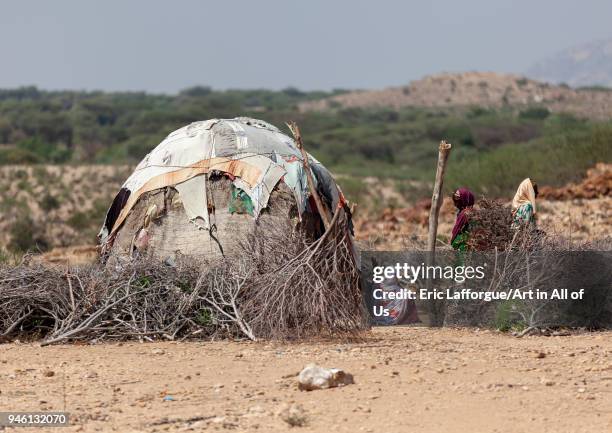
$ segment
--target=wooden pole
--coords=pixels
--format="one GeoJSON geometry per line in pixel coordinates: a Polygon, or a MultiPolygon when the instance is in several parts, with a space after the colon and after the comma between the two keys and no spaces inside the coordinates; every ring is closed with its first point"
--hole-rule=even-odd
{"type": "Polygon", "coordinates": [[[303,146],[303,142],[299,128],[295,122],[291,121],[291,122],[286,123],[293,135],[297,146],[301,153],[303,166],[306,174],[309,189],[310,193],[313,197],[324,226],[326,231],[330,225],[329,214],[318,193],[315,186],[310,167],[309,159],[308,155],[303,146]]]}
{"type": "MultiPolygon", "coordinates": [[[[443,200],[441,196],[445,171],[452,145],[443,140],[439,143],[439,150],[436,174],[432,197],[429,219],[429,226],[427,246],[427,258],[428,266],[433,266],[435,263],[435,252],[437,233],[439,213],[443,200]]],[[[433,326],[442,326],[444,318],[444,302],[433,300],[430,306],[430,324],[433,326]]],[[[427,290],[431,292],[432,281],[427,278],[426,283],[427,290]]]]}
{"type": "Polygon", "coordinates": [[[428,251],[433,254],[435,251],[439,212],[442,204],[441,195],[443,184],[443,180],[446,169],[447,162],[451,149],[452,145],[443,140],[439,143],[439,151],[436,175],[433,192],[429,219],[428,244],[428,251]]]}

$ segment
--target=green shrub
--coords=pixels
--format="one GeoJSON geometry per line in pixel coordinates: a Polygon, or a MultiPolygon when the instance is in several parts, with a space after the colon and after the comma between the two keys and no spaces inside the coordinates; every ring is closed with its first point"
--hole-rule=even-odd
{"type": "Polygon", "coordinates": [[[544,107],[531,107],[524,110],[520,111],[519,118],[524,119],[528,119],[543,120],[547,118],[550,114],[549,108],[544,107]]]}
{"type": "Polygon", "coordinates": [[[40,233],[33,220],[28,215],[21,215],[10,225],[9,229],[10,239],[8,247],[12,252],[23,253],[30,251],[44,251],[48,249],[49,244],[40,233]]]}
{"type": "Polygon", "coordinates": [[[139,278],[135,280],[133,286],[138,289],[145,289],[150,287],[152,282],[152,278],[149,276],[144,275],[139,278]]]}
{"type": "Polygon", "coordinates": [[[525,328],[525,324],[514,311],[517,301],[513,300],[507,300],[499,303],[495,312],[494,322],[493,324],[496,329],[505,332],[512,330],[521,330],[525,328]]]}
{"type": "Polygon", "coordinates": [[[5,149],[0,149],[0,164],[6,165],[17,164],[28,164],[37,163],[41,162],[41,157],[34,153],[28,150],[17,148],[9,148],[5,149]]]}
{"type": "Polygon", "coordinates": [[[18,148],[38,156],[42,158],[42,162],[60,163],[67,162],[70,158],[73,151],[60,143],[56,143],[54,144],[46,142],[37,136],[35,136],[22,140],[17,144],[18,148]]]}
{"type": "MultiPolygon", "coordinates": [[[[380,108],[343,108],[340,104],[332,103],[334,110],[322,112],[300,112],[296,107],[300,102],[319,99],[344,92],[310,92],[289,88],[282,91],[248,90],[217,91],[206,87],[193,87],[173,96],[141,93],[63,92],[46,92],[34,88],[0,91],[0,143],[18,143],[14,146],[0,146],[0,164],[60,163],[69,161],[106,163],[137,162],[170,132],[194,120],[249,114],[249,107],[267,110],[252,114],[276,125],[286,132],[284,122],[293,118],[300,125],[307,149],[333,172],[357,178],[368,176],[425,182],[433,181],[438,141],[447,138],[454,146],[449,165],[449,185],[455,183],[494,193],[511,193],[522,176],[532,176],[541,182],[557,184],[576,177],[590,164],[606,156],[593,157],[595,142],[582,143],[593,138],[596,126],[590,122],[562,113],[552,113],[540,106],[525,107],[517,114],[516,107],[489,109],[480,107],[440,108],[405,107],[400,109],[380,108]]],[[[362,186],[346,184],[347,195],[357,197],[362,194],[362,186]]],[[[84,220],[93,220],[93,212],[75,217],[72,223],[83,228],[84,220]]],[[[420,191],[404,185],[406,195],[418,200],[420,191]]],[[[601,128],[608,129],[601,138],[608,145],[609,124],[601,124],[601,128]]],[[[57,193],[58,201],[74,200],[71,191],[65,197],[57,193]]],[[[518,77],[516,84],[522,87],[530,82],[518,77]]],[[[44,184],[42,175],[35,173],[38,184],[44,184]]],[[[604,153],[605,149],[599,146],[597,152],[604,153]]]]}
{"type": "Polygon", "coordinates": [[[73,214],[68,218],[67,222],[70,226],[76,230],[82,230],[88,228],[92,222],[88,214],[85,212],[78,211],[73,214]]]}
{"type": "Polygon", "coordinates": [[[521,78],[516,80],[516,84],[520,87],[522,87],[528,84],[528,82],[527,78],[521,78]]]}
{"type": "Polygon", "coordinates": [[[44,166],[35,166],[32,172],[33,176],[39,184],[44,184],[48,185],[50,181],[54,181],[53,177],[47,170],[44,166]]]}
{"type": "Polygon", "coordinates": [[[23,191],[31,192],[32,191],[32,187],[28,179],[22,179],[17,182],[17,186],[18,190],[23,191]]]}
{"type": "Polygon", "coordinates": [[[446,185],[464,185],[470,187],[475,193],[496,196],[511,196],[520,182],[527,177],[533,178],[541,185],[560,186],[568,182],[578,180],[581,174],[597,162],[612,162],[612,125],[598,125],[583,133],[562,133],[551,137],[541,138],[531,142],[512,145],[505,145],[489,152],[483,152],[473,157],[449,163],[446,185]]]}
{"type": "Polygon", "coordinates": [[[337,180],[341,188],[343,193],[348,200],[354,202],[360,202],[360,198],[364,197],[367,192],[367,186],[363,180],[359,178],[351,177],[347,176],[337,180]]]}
{"type": "Polygon", "coordinates": [[[209,326],[213,324],[213,316],[210,310],[205,308],[206,309],[201,309],[196,317],[195,321],[201,326],[209,326]]]}
{"type": "Polygon", "coordinates": [[[9,254],[1,247],[0,248],[0,264],[3,264],[9,262],[10,258],[9,254]]]}
{"type": "Polygon", "coordinates": [[[39,204],[42,209],[48,212],[49,211],[56,209],[58,209],[60,206],[58,199],[49,193],[46,193],[42,198],[39,204]]]}
{"type": "Polygon", "coordinates": [[[161,140],[158,140],[148,135],[139,135],[129,139],[123,143],[127,156],[134,160],[139,160],[141,159],[156,146],[158,145],[161,140]]]}

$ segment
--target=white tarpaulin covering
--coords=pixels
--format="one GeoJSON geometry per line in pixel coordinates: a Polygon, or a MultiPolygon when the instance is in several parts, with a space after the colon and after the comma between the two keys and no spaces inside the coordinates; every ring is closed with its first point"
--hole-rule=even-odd
{"type": "Polygon", "coordinates": [[[209,229],[210,227],[208,210],[207,205],[206,182],[204,175],[199,175],[175,186],[181,198],[182,203],[186,213],[190,220],[199,227],[205,229],[209,229]]]}
{"type": "MultiPolygon", "coordinates": [[[[147,192],[169,186],[176,187],[187,215],[195,224],[204,229],[209,229],[209,219],[206,195],[206,175],[214,171],[226,173],[234,179],[234,185],[244,191],[252,200],[255,219],[267,205],[271,192],[281,179],[293,190],[300,216],[306,206],[308,195],[304,171],[301,162],[301,154],[292,138],[282,133],[275,127],[263,121],[247,118],[215,119],[193,123],[171,133],[139,163],[132,175],[126,180],[118,197],[122,196],[119,205],[113,204],[107,215],[107,219],[99,235],[103,243],[109,235],[117,231],[141,195],[147,192]]],[[[311,163],[319,163],[313,157],[311,163]]]]}

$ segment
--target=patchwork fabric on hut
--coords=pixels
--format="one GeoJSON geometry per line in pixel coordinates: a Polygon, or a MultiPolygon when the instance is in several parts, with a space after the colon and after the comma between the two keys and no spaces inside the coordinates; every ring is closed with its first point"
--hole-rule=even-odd
{"type": "MultiPolygon", "coordinates": [[[[310,195],[301,153],[292,138],[280,132],[278,128],[263,121],[249,118],[215,119],[196,122],[174,131],[144,158],[123,185],[111,205],[99,234],[103,255],[127,259],[141,254],[172,262],[179,254],[208,258],[216,258],[233,254],[238,244],[258,225],[277,230],[303,230],[313,238],[320,236],[323,231],[322,221],[310,195]]],[[[350,220],[347,203],[329,171],[309,154],[312,176],[329,218],[338,207],[344,207],[350,220]]]]}

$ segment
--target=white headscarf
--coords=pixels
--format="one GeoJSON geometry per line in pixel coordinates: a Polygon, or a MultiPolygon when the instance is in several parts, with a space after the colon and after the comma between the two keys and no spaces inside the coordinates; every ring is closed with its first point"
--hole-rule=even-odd
{"type": "Polygon", "coordinates": [[[528,177],[521,182],[513,199],[512,204],[512,208],[514,212],[521,206],[527,203],[531,203],[533,210],[533,214],[536,214],[536,208],[535,193],[532,182],[528,177]]]}

